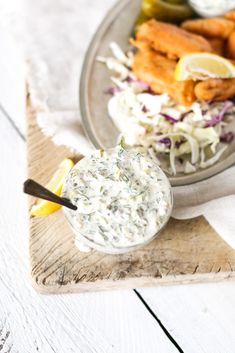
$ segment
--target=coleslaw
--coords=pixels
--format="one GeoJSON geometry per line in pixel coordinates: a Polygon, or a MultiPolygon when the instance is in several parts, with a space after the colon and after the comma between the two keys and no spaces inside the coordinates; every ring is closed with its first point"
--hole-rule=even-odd
{"type": "Polygon", "coordinates": [[[108,109],[109,115],[125,140],[126,144],[133,146],[141,145],[148,149],[153,156],[164,171],[171,175],[182,173],[186,174],[195,172],[199,169],[207,168],[214,164],[218,161],[234,138],[234,131],[228,131],[228,124],[232,120],[235,113],[235,106],[233,100],[229,100],[221,102],[216,101],[208,102],[194,102],[190,107],[186,107],[177,103],[167,94],[156,94],[152,92],[148,84],[137,79],[134,75],[131,68],[134,54],[132,49],[125,54],[116,43],[111,43],[110,46],[113,56],[108,58],[98,57],[97,60],[105,64],[112,73],[111,78],[113,85],[107,92],[112,95],[108,103],[108,109]]]}

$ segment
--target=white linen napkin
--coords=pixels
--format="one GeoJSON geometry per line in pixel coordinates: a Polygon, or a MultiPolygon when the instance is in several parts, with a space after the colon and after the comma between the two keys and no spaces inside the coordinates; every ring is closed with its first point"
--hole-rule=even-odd
{"type": "MultiPolygon", "coordinates": [[[[28,82],[33,106],[41,111],[37,117],[39,125],[45,134],[51,136],[55,144],[65,145],[85,155],[90,152],[93,148],[87,140],[83,131],[78,108],[78,82],[82,63],[87,46],[98,24],[116,0],[107,0],[98,1],[90,0],[42,0],[38,1],[24,0],[25,26],[24,31],[24,39],[26,43],[26,56],[28,64],[28,82]]],[[[235,166],[207,180],[186,186],[174,187],[174,207],[173,216],[178,219],[187,219],[203,215],[217,232],[229,245],[235,249],[235,166]]]]}

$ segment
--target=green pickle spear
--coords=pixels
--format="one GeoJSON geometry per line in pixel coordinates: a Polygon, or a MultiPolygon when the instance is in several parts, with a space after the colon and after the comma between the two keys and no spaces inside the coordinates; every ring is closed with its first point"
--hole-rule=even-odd
{"type": "Polygon", "coordinates": [[[142,0],[141,12],[136,22],[137,29],[139,25],[151,18],[154,18],[158,20],[163,21],[169,22],[178,23],[189,18],[193,17],[195,14],[191,8],[182,0],[142,0]]]}

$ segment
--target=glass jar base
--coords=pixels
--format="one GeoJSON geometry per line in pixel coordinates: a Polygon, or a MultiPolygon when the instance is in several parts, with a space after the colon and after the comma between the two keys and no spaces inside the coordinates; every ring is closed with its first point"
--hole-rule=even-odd
{"type": "Polygon", "coordinates": [[[80,250],[79,251],[86,253],[91,252],[92,250],[92,248],[91,248],[83,243],[83,242],[75,238],[75,243],[76,247],[80,250]]]}

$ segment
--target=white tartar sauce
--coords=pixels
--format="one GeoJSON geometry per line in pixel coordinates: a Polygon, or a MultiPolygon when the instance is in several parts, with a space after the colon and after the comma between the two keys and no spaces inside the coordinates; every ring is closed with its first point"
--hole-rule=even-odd
{"type": "Polygon", "coordinates": [[[231,10],[235,8],[234,0],[189,0],[189,3],[196,12],[200,15],[204,17],[208,17],[221,16],[226,12],[231,10]]]}
{"type": "Polygon", "coordinates": [[[122,249],[142,244],[146,242],[159,232],[169,219],[172,209],[172,196],[169,181],[147,150],[140,148],[125,149],[121,146],[105,151],[97,151],[77,163],[68,176],[63,189],[63,196],[71,200],[77,207],[77,211],[64,210],[76,235],[75,243],[80,243],[84,238],[89,246],[103,248],[107,253],[109,249],[122,249]]]}

